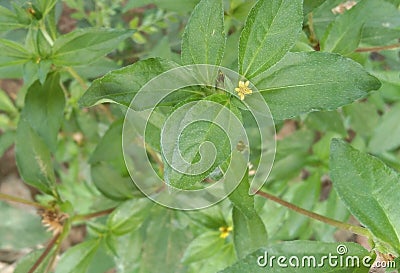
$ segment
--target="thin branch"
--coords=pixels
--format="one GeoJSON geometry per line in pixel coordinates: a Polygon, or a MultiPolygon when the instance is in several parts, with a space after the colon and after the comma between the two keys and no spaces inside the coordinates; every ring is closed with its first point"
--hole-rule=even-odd
{"type": "Polygon", "coordinates": [[[7,201],[15,202],[18,203],[27,205],[32,206],[39,209],[47,209],[47,207],[40,204],[36,202],[34,202],[24,199],[6,194],[2,193],[0,193],[0,199],[7,201]]]}
{"type": "Polygon", "coordinates": [[[285,201],[275,196],[265,192],[259,191],[256,194],[263,197],[268,199],[299,213],[304,215],[308,217],[322,222],[335,227],[342,229],[347,230],[356,234],[364,236],[371,239],[371,235],[367,229],[357,226],[346,223],[341,222],[333,219],[301,208],[291,203],[285,201]]]}
{"type": "Polygon", "coordinates": [[[77,81],[78,81],[78,82],[85,91],[88,87],[86,83],[82,77],[76,72],[74,68],[70,67],[66,67],[66,69],[71,76],[77,81]]]}
{"type": "MultiPolygon", "coordinates": [[[[66,67],[66,69],[71,76],[77,81],[83,90],[87,90],[88,88],[88,86],[83,78],[78,74],[74,68],[70,67],[66,67]]],[[[102,104],[97,105],[97,106],[101,111],[105,112],[106,115],[109,120],[113,120],[113,117],[110,111],[107,107],[102,104]]]]}
{"type": "Polygon", "coordinates": [[[313,14],[311,11],[308,16],[308,25],[310,33],[310,40],[312,44],[317,43],[317,40],[314,28],[313,18],[313,14]]]}
{"type": "Polygon", "coordinates": [[[159,157],[157,153],[146,143],[145,146],[146,150],[150,155],[151,157],[159,167],[161,173],[164,173],[164,164],[160,158],[159,157]]]}
{"type": "MultiPolygon", "coordinates": [[[[52,268],[53,268],[56,261],[57,255],[60,252],[61,246],[63,239],[64,238],[61,238],[59,243],[56,246],[56,248],[51,259],[48,264],[46,268],[44,273],[46,273],[50,272],[52,268]]],[[[62,234],[61,232],[60,234],[62,234]]]]}
{"type": "Polygon", "coordinates": [[[393,49],[400,48],[400,43],[396,43],[398,44],[394,44],[385,46],[369,47],[363,48],[359,48],[354,51],[358,52],[375,52],[384,50],[388,50],[393,49]]]}
{"type": "Polygon", "coordinates": [[[73,221],[77,221],[88,220],[90,219],[99,217],[107,215],[111,213],[116,209],[114,208],[110,208],[105,210],[92,213],[87,214],[77,215],[73,217],[73,221]]]}
{"type": "Polygon", "coordinates": [[[53,236],[53,237],[42,254],[40,256],[33,266],[32,266],[28,272],[29,273],[33,273],[44,260],[47,256],[53,247],[56,243],[61,234],[62,233],[57,233],[57,234],[53,236]]]}

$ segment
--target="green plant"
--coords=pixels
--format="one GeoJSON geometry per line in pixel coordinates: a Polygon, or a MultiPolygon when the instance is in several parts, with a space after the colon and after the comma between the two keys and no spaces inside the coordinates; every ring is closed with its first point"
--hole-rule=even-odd
{"type": "MultiPolygon", "coordinates": [[[[265,268],[260,265],[265,253],[300,257],[312,255],[318,260],[329,253],[341,254],[333,234],[339,228],[367,238],[371,251],[355,243],[342,242],[340,246],[355,258],[369,257],[370,266],[377,255],[394,258],[399,267],[400,241],[400,221],[397,201],[400,197],[399,180],[399,134],[397,118],[399,110],[399,75],[400,2],[395,0],[361,0],[345,5],[339,0],[316,1],[298,0],[219,1],[213,0],[187,1],[181,6],[173,1],[129,1],[124,9],[107,1],[91,4],[94,11],[85,19],[85,1],[64,1],[75,9],[75,18],[94,26],[80,28],[65,34],[58,33],[56,23],[61,3],[55,0],[38,0],[27,3],[17,1],[0,5],[0,65],[5,77],[22,77],[25,83],[14,102],[4,92],[0,93],[1,126],[0,153],[14,143],[19,174],[26,183],[40,191],[34,202],[3,194],[0,199],[28,204],[38,209],[43,222],[54,234],[44,249],[35,250],[19,261],[15,272],[103,272],[114,267],[119,272],[263,272],[265,268]],[[227,177],[224,188],[229,197],[207,208],[189,211],[168,208],[152,202],[149,198],[165,205],[183,190],[201,190],[227,177]],[[62,242],[76,225],[85,225],[88,233],[86,240],[65,251],[53,270],[62,242]],[[125,21],[118,20],[115,15],[146,4],[151,11],[125,21]],[[247,140],[224,132],[224,124],[235,132],[237,121],[247,134],[247,140]],[[214,160],[196,173],[188,167],[207,160],[215,152],[214,160]],[[264,185],[255,183],[258,171],[269,177],[264,185]],[[153,49],[150,43],[160,37],[159,28],[168,33],[153,49]],[[351,213],[363,226],[346,223],[351,213]],[[185,13],[195,6],[183,30],[185,13]],[[137,50],[131,65],[132,56],[124,56],[133,49],[137,50]],[[144,153],[146,160],[138,160],[137,151],[144,153]],[[229,119],[223,119],[223,112],[229,110],[229,119]],[[181,49],[175,47],[181,35],[181,49]],[[153,181],[164,180],[160,187],[153,181]],[[171,142],[175,131],[180,135],[171,142]],[[187,172],[177,171],[182,166],[187,172]]],[[[367,266],[341,267],[326,263],[312,271],[369,272],[367,266]]],[[[308,272],[310,268],[279,268],[275,271],[308,272]]]]}

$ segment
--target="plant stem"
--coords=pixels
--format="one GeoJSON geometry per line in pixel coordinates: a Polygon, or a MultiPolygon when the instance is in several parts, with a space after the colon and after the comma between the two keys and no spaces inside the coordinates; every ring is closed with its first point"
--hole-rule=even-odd
{"type": "Polygon", "coordinates": [[[164,163],[160,159],[157,153],[146,143],[145,142],[145,147],[147,152],[149,153],[151,157],[156,163],[159,167],[161,173],[163,174],[164,172],[164,163]]]}
{"type": "Polygon", "coordinates": [[[301,208],[291,203],[285,201],[275,196],[265,192],[259,191],[256,194],[263,197],[268,199],[299,213],[304,215],[308,217],[322,222],[335,227],[353,232],[353,233],[364,236],[371,239],[371,235],[367,229],[361,227],[338,221],[310,211],[301,208]]]}
{"type": "MultiPolygon", "coordinates": [[[[66,67],[66,69],[71,76],[79,83],[82,88],[82,89],[87,90],[88,88],[88,86],[82,77],[71,67],[66,67]]],[[[104,112],[106,112],[105,113],[109,120],[113,120],[113,117],[109,109],[105,106],[101,104],[98,104],[100,105],[96,105],[104,112]]]]}
{"type": "MultiPolygon", "coordinates": [[[[46,273],[50,272],[53,267],[57,257],[57,255],[59,252],[61,248],[61,244],[63,240],[63,238],[61,238],[59,243],[56,246],[56,248],[53,254],[53,258],[52,256],[48,264],[44,273],[46,273]]],[[[61,232],[60,234],[62,234],[61,232]]]]}
{"type": "Polygon", "coordinates": [[[44,37],[51,47],[53,47],[54,43],[53,39],[51,37],[47,31],[45,26],[43,22],[43,20],[39,27],[44,37]]]}
{"type": "Polygon", "coordinates": [[[354,51],[358,52],[375,52],[384,50],[388,50],[393,49],[400,48],[400,43],[396,43],[398,44],[395,44],[384,46],[373,47],[359,48],[354,51]]]}
{"type": "Polygon", "coordinates": [[[78,81],[78,82],[85,91],[88,87],[86,83],[83,79],[74,69],[74,68],[68,66],[67,68],[66,66],[66,69],[71,76],[76,80],[78,81]]]}
{"type": "Polygon", "coordinates": [[[33,202],[28,200],[13,196],[2,193],[0,193],[0,199],[13,202],[19,203],[32,206],[39,209],[47,209],[47,207],[40,204],[36,202],[33,202]]]}
{"type": "Polygon", "coordinates": [[[107,215],[111,213],[116,209],[114,208],[110,208],[105,210],[92,213],[79,215],[74,216],[73,221],[89,220],[90,219],[107,215]]]}
{"type": "Polygon", "coordinates": [[[55,244],[60,236],[61,233],[57,233],[57,234],[53,236],[53,237],[42,254],[40,256],[33,266],[32,266],[28,272],[29,273],[33,273],[44,260],[51,250],[52,248],[55,244]]]}
{"type": "Polygon", "coordinates": [[[310,39],[311,43],[316,44],[317,42],[316,36],[313,23],[313,14],[311,11],[308,16],[308,25],[310,33],[310,39]]]}

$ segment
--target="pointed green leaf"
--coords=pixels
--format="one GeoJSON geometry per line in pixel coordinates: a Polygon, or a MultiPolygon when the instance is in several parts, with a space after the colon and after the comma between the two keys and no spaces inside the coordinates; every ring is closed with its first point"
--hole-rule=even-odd
{"type": "Polygon", "coordinates": [[[191,242],[186,250],[184,255],[182,259],[182,262],[187,264],[195,262],[206,259],[214,255],[214,254],[222,249],[225,243],[225,239],[221,238],[219,232],[215,231],[210,231],[202,234],[196,238],[191,242]]]}
{"type": "Polygon", "coordinates": [[[25,16],[26,18],[19,18],[15,13],[8,9],[2,6],[0,6],[0,31],[7,31],[19,28],[23,28],[28,26],[28,23],[25,21],[24,23],[24,19],[27,19],[27,15],[25,16]]]}
{"type": "Polygon", "coordinates": [[[59,37],[55,42],[53,48],[53,54],[52,59],[54,64],[62,66],[81,65],[96,61],[99,58],[114,50],[119,44],[122,41],[131,35],[133,31],[106,29],[94,29],[86,28],[84,29],[79,29],[59,37]]]}
{"type": "MultiPolygon", "coordinates": [[[[225,95],[219,96],[211,96],[203,100],[186,104],[179,108],[174,113],[174,120],[170,124],[174,129],[169,128],[168,134],[175,134],[182,128],[179,137],[179,143],[175,146],[172,138],[175,136],[164,137],[165,142],[163,151],[164,162],[164,178],[167,183],[180,189],[187,189],[201,185],[199,183],[214,171],[219,171],[219,166],[227,160],[228,160],[231,154],[231,144],[227,134],[227,130],[233,130],[234,124],[240,122],[231,112],[235,112],[236,107],[230,104],[225,95]],[[199,146],[206,142],[210,145],[204,145],[202,154],[208,154],[208,157],[201,156],[199,146]],[[184,126],[192,117],[202,117],[202,119],[197,120],[184,126]],[[190,173],[189,169],[196,164],[196,174],[190,173]],[[226,126],[224,131],[218,124],[222,124],[226,126]],[[169,160],[165,160],[167,149],[169,160]],[[211,153],[215,153],[215,158],[211,157],[211,153]],[[216,150],[212,151],[211,143],[216,150]],[[180,170],[176,170],[176,166],[180,166],[180,170]],[[213,104],[208,104],[208,101],[213,101],[213,104]]],[[[167,132],[164,129],[163,133],[167,132]]]]}
{"type": "Polygon", "coordinates": [[[331,177],[336,191],[350,211],[378,240],[378,245],[383,245],[384,249],[388,246],[392,247],[398,254],[400,251],[400,215],[398,212],[398,201],[400,198],[400,186],[399,188],[400,175],[378,159],[355,149],[341,140],[333,139],[331,145],[331,154],[330,161],[331,177]]]}
{"type": "Polygon", "coordinates": [[[263,222],[254,207],[254,195],[249,195],[249,190],[250,186],[248,176],[246,174],[239,185],[229,197],[234,206],[232,213],[233,223],[234,245],[238,258],[242,258],[251,252],[259,248],[267,245],[268,241],[267,231],[266,230],[263,222]]]}
{"type": "Polygon", "coordinates": [[[380,81],[368,73],[357,63],[340,55],[318,52],[312,52],[302,53],[289,53],[280,62],[265,73],[254,79],[254,83],[262,94],[269,106],[274,118],[280,120],[289,118],[312,111],[323,110],[332,110],[366,96],[369,91],[379,89],[380,85],[380,81]]]}
{"type": "Polygon", "coordinates": [[[303,9],[305,15],[306,15],[311,12],[316,8],[318,7],[326,1],[327,0],[304,0],[304,4],[303,9]]]}
{"type": "Polygon", "coordinates": [[[224,21],[224,12],[221,0],[202,0],[194,9],[186,27],[182,39],[182,62],[185,64],[205,64],[220,65],[224,52],[225,44],[224,21]]]}
{"type": "Polygon", "coordinates": [[[376,16],[380,16],[376,12],[381,10],[382,5],[387,4],[380,0],[364,0],[358,2],[353,8],[336,17],[335,21],[330,24],[321,40],[321,51],[340,53],[340,54],[345,55],[354,51],[358,46],[361,39],[364,24],[376,16]]]}
{"type": "Polygon", "coordinates": [[[4,156],[3,155],[10,146],[14,143],[15,139],[15,131],[6,131],[0,135],[0,157],[4,156]]]}
{"type": "Polygon", "coordinates": [[[152,272],[175,273],[180,273],[187,272],[187,269],[180,261],[184,252],[188,245],[192,240],[190,233],[186,226],[183,228],[179,222],[179,212],[161,207],[157,205],[152,212],[150,221],[144,232],[143,241],[140,260],[140,272],[152,272]],[[157,263],[154,262],[154,257],[157,257],[157,263]]]}
{"type": "Polygon", "coordinates": [[[18,124],[16,140],[16,160],[20,175],[26,183],[48,194],[52,194],[55,184],[55,179],[53,166],[50,152],[42,138],[38,136],[24,116],[22,116],[18,124]]]}
{"type": "Polygon", "coordinates": [[[279,61],[289,50],[294,44],[301,30],[303,19],[302,6],[303,0],[259,0],[250,12],[240,38],[239,45],[239,73],[250,79],[256,76],[269,68],[279,61]]]}
{"type": "Polygon", "coordinates": [[[0,111],[4,111],[10,113],[16,113],[17,111],[17,110],[9,96],[6,93],[6,92],[0,89],[0,111]]]}
{"type": "Polygon", "coordinates": [[[93,240],[86,241],[68,249],[61,257],[61,258],[57,265],[55,273],[86,273],[91,263],[94,256],[95,255],[100,244],[100,239],[91,239],[93,240]]]}
{"type": "Polygon", "coordinates": [[[57,144],[57,136],[63,120],[64,114],[65,99],[63,90],[61,89],[60,82],[60,77],[58,73],[49,76],[42,86],[39,81],[36,81],[28,90],[25,100],[25,106],[22,113],[30,125],[49,147],[51,151],[55,151],[57,144]]]}
{"type": "Polygon", "coordinates": [[[224,131],[218,126],[210,122],[201,121],[191,124],[185,128],[180,137],[179,148],[183,158],[185,158],[187,162],[194,164],[199,161],[199,143],[211,142],[216,144],[216,157],[211,167],[200,174],[193,175],[176,171],[173,166],[180,160],[179,158],[169,164],[166,161],[164,165],[165,169],[164,177],[166,182],[171,185],[180,189],[188,189],[200,182],[205,178],[221,164],[227,159],[230,154],[229,140],[224,131]]]}
{"type": "Polygon", "coordinates": [[[149,213],[149,210],[154,203],[145,197],[140,199],[133,199],[125,202],[116,208],[109,217],[107,221],[107,224],[112,232],[117,235],[123,235],[129,232],[133,232],[139,228],[147,217],[149,213]]]}
{"type": "Polygon", "coordinates": [[[137,189],[134,185],[133,180],[127,175],[122,177],[121,173],[116,170],[114,166],[106,162],[101,162],[94,164],[91,168],[91,176],[95,185],[100,192],[105,196],[111,199],[116,200],[125,200],[133,197],[139,194],[137,189]]]}
{"type": "Polygon", "coordinates": [[[80,105],[86,107],[91,106],[97,103],[107,101],[112,101],[127,106],[129,106],[133,98],[143,85],[156,76],[170,69],[176,67],[176,64],[170,61],[157,58],[152,58],[140,61],[120,69],[108,73],[100,79],[95,80],[79,101],[80,105]]]}
{"type": "Polygon", "coordinates": [[[4,66],[8,66],[17,64],[21,64],[25,63],[29,61],[31,57],[31,53],[24,48],[21,44],[5,39],[0,39],[0,67],[4,66]]]}
{"type": "Polygon", "coordinates": [[[374,132],[370,140],[368,147],[371,152],[376,154],[395,149],[400,146],[400,125],[399,121],[400,111],[400,104],[394,106],[394,107],[384,114],[379,123],[375,128],[374,132]]]}
{"type": "Polygon", "coordinates": [[[335,272],[340,273],[368,273],[369,269],[363,265],[363,259],[366,257],[364,262],[372,265],[374,259],[370,257],[368,251],[358,244],[352,243],[330,243],[311,241],[292,241],[290,242],[285,242],[272,245],[266,248],[262,248],[248,255],[232,266],[220,271],[220,273],[262,273],[270,271],[276,273],[308,273],[310,272],[323,273],[335,272]],[[342,249],[347,249],[347,253],[343,255],[338,255],[337,249],[340,244],[342,249]],[[337,257],[343,257],[343,266],[340,266],[340,258],[337,257]],[[329,259],[329,255],[337,258],[329,259]]]}

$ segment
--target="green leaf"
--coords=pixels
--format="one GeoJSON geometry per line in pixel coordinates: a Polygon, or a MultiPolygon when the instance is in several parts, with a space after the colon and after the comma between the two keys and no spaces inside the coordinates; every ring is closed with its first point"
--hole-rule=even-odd
{"type": "Polygon", "coordinates": [[[53,54],[52,59],[54,64],[62,66],[81,65],[96,61],[99,58],[114,50],[119,44],[123,40],[132,35],[132,31],[121,30],[85,28],[86,29],[79,29],[59,37],[55,42],[53,48],[53,54]]]}
{"type": "Polygon", "coordinates": [[[143,239],[140,231],[129,233],[123,236],[118,236],[114,242],[114,246],[112,247],[116,249],[117,254],[114,258],[115,264],[118,269],[120,273],[125,273],[138,272],[140,265],[140,260],[142,249],[143,239]]]}
{"type": "Polygon", "coordinates": [[[234,238],[234,245],[238,258],[242,258],[249,253],[259,248],[267,245],[268,241],[267,231],[266,230],[263,222],[254,207],[254,195],[249,195],[249,190],[250,186],[248,176],[246,174],[239,185],[229,197],[234,206],[232,213],[234,238]]]}
{"type": "Polygon", "coordinates": [[[38,7],[43,14],[43,16],[47,14],[55,5],[57,2],[57,0],[37,0],[38,6],[38,7]]]}
{"type": "MultiPolygon", "coordinates": [[[[369,255],[368,251],[358,244],[352,243],[328,243],[312,241],[293,241],[289,242],[285,242],[272,245],[266,248],[262,248],[248,255],[232,266],[219,273],[263,273],[269,270],[276,273],[284,272],[287,273],[306,273],[310,272],[323,273],[333,272],[348,273],[367,273],[368,269],[363,264],[363,258],[369,255]],[[336,263],[330,263],[328,258],[329,254],[338,257],[337,248],[339,244],[346,247],[348,251],[344,256],[343,254],[344,266],[339,266],[339,259],[334,259],[336,263]],[[359,267],[351,265],[353,260],[359,262],[359,267]],[[278,261],[286,266],[279,266],[278,261]],[[305,266],[301,265],[304,260],[305,266]],[[352,259],[347,259],[350,255],[352,259]],[[309,262],[312,266],[307,266],[309,262]],[[347,262],[349,266],[345,266],[347,262]],[[281,256],[286,258],[279,258],[281,256]],[[313,257],[315,257],[315,264],[313,257]],[[263,266],[266,262],[267,264],[263,266]],[[298,265],[296,266],[297,261],[298,265]]],[[[369,262],[372,266],[373,259],[371,258],[369,262]]]]}
{"type": "Polygon", "coordinates": [[[208,231],[195,238],[189,245],[185,252],[185,253],[182,259],[183,263],[187,264],[195,262],[206,259],[212,256],[223,248],[225,243],[225,239],[221,238],[219,232],[215,231],[208,231]]]}
{"type": "MultiPolygon", "coordinates": [[[[372,103],[368,102],[364,102],[360,103],[355,103],[344,107],[343,112],[345,113],[351,127],[356,133],[362,136],[370,137],[378,125],[380,117],[376,108],[372,103]]],[[[391,141],[395,141],[395,138],[391,138],[391,141]]],[[[380,143],[384,145],[384,143],[380,143]]]]}
{"type": "MultiPolygon", "coordinates": [[[[14,273],[24,273],[28,272],[37,261],[43,252],[44,250],[42,249],[38,249],[40,250],[35,250],[23,257],[19,260],[16,266],[14,273]]],[[[38,267],[31,273],[40,273],[45,272],[47,266],[53,254],[54,253],[50,252],[38,267]]]]}
{"type": "Polygon", "coordinates": [[[92,165],[104,161],[114,163],[115,169],[121,172],[127,172],[123,155],[122,146],[122,139],[123,121],[124,120],[120,119],[111,124],[109,128],[104,135],[96,147],[90,158],[88,163],[92,165]]]}
{"type": "MultiPolygon", "coordinates": [[[[338,196],[334,188],[333,188],[329,194],[328,199],[323,201],[316,204],[315,212],[319,214],[323,215],[332,219],[335,219],[339,221],[346,222],[349,218],[350,214],[345,206],[338,196]]],[[[337,228],[326,224],[322,222],[314,222],[313,225],[313,232],[315,239],[319,241],[332,242],[336,241],[335,236],[334,238],[335,233],[334,233],[337,228]]]]}
{"type": "Polygon", "coordinates": [[[368,150],[375,154],[378,154],[383,152],[392,150],[400,146],[400,125],[398,121],[398,117],[400,116],[400,104],[394,106],[394,107],[384,114],[379,123],[375,128],[374,132],[368,145],[368,150]]]}
{"type": "MultiPolygon", "coordinates": [[[[170,149],[169,156],[169,161],[165,160],[165,153],[162,154],[165,162],[164,167],[164,180],[169,184],[180,189],[187,189],[198,186],[200,182],[204,179],[230,157],[231,151],[230,141],[225,131],[218,125],[214,124],[218,118],[220,123],[222,119],[226,126],[232,126],[234,119],[230,116],[226,116],[223,110],[228,111],[224,106],[218,107],[205,107],[201,100],[199,103],[187,104],[179,108],[174,113],[180,112],[175,116],[173,125],[175,129],[169,128],[170,132],[179,131],[179,128],[184,128],[179,137],[177,148],[170,149]],[[208,162],[206,158],[201,156],[199,150],[199,145],[206,142],[214,143],[215,151],[215,158],[208,162]],[[202,119],[184,126],[183,125],[193,116],[197,117],[201,116],[203,117],[207,116],[207,119],[202,119]],[[195,164],[197,164],[199,171],[194,175],[187,170],[195,164]],[[181,165],[183,170],[177,171],[175,168],[181,164],[182,158],[190,164],[181,165]]],[[[167,145],[174,145],[169,139],[167,145]]],[[[210,148],[206,147],[203,151],[210,148]]]]}
{"type": "MultiPolygon", "coordinates": [[[[283,198],[285,200],[290,200],[291,203],[307,210],[312,211],[319,198],[321,189],[320,175],[317,173],[311,176],[307,180],[295,184],[291,186],[283,198]]],[[[295,240],[299,238],[302,239],[308,239],[310,235],[310,218],[293,211],[286,211],[285,218],[281,223],[280,227],[277,232],[273,237],[274,240],[295,240]]]]}
{"type": "Polygon", "coordinates": [[[78,66],[73,66],[73,68],[76,72],[79,75],[83,78],[89,79],[92,78],[97,78],[103,76],[107,73],[113,70],[119,69],[120,67],[117,63],[112,60],[105,57],[101,58],[99,58],[99,59],[92,63],[78,66]]]}
{"type": "Polygon", "coordinates": [[[5,203],[0,202],[1,216],[3,220],[0,224],[0,249],[8,249],[15,250],[32,247],[36,246],[49,238],[49,234],[45,230],[40,222],[40,217],[36,214],[28,212],[20,208],[13,207],[5,203]]]}
{"type": "Polygon", "coordinates": [[[304,14],[306,15],[311,12],[318,7],[323,4],[326,0],[304,0],[304,4],[303,9],[304,14]]]}
{"type": "Polygon", "coordinates": [[[26,50],[21,44],[5,39],[0,39],[0,57],[2,57],[2,62],[1,60],[0,66],[7,66],[11,65],[24,63],[30,60],[31,56],[31,53],[26,50]]]}
{"type": "Polygon", "coordinates": [[[400,10],[397,9],[391,4],[386,1],[374,0],[380,3],[379,9],[369,10],[368,16],[369,16],[364,25],[362,32],[362,38],[361,42],[366,43],[372,45],[386,45],[399,37],[400,37],[400,10]]]}
{"type": "Polygon", "coordinates": [[[264,224],[260,217],[255,212],[250,218],[241,212],[238,208],[234,207],[232,212],[233,224],[233,234],[234,244],[236,252],[238,258],[242,258],[251,252],[261,247],[265,247],[268,243],[268,238],[266,229],[264,224]]]}
{"type": "Polygon", "coordinates": [[[249,79],[253,78],[269,68],[279,61],[289,50],[294,44],[301,30],[303,19],[302,6],[303,0],[259,0],[250,12],[240,38],[239,45],[239,73],[249,79]]]}
{"type": "Polygon", "coordinates": [[[55,185],[55,179],[53,166],[50,152],[42,138],[38,136],[24,116],[21,116],[17,129],[16,144],[16,160],[20,175],[26,183],[48,194],[53,194],[55,185]]]}
{"type": "Polygon", "coordinates": [[[15,131],[6,131],[0,135],[0,157],[4,156],[3,155],[10,146],[14,143],[15,139],[15,131]]]}
{"type": "Polygon", "coordinates": [[[182,227],[179,221],[179,212],[159,206],[156,206],[152,212],[151,217],[145,231],[145,235],[141,237],[143,241],[141,252],[140,265],[140,272],[152,272],[175,273],[180,273],[187,272],[186,268],[183,264],[178,262],[182,257],[184,251],[192,240],[187,226],[182,227]],[[154,262],[154,257],[157,257],[157,263],[154,262]]]}
{"type": "Polygon", "coordinates": [[[164,9],[169,11],[181,13],[187,13],[192,11],[195,7],[199,0],[188,0],[177,3],[176,1],[166,0],[153,0],[152,2],[156,4],[160,9],[164,9]]]}
{"type": "Polygon", "coordinates": [[[118,70],[113,71],[108,73],[100,79],[95,80],[79,101],[80,105],[86,107],[93,105],[100,102],[111,101],[127,106],[129,106],[133,98],[143,85],[156,76],[177,66],[173,62],[156,58],[149,58],[151,59],[142,60],[118,70]]]}
{"type": "Polygon", "coordinates": [[[53,153],[56,149],[57,145],[57,135],[64,117],[65,97],[60,85],[60,77],[58,73],[49,76],[42,86],[38,80],[29,88],[25,98],[25,105],[22,114],[36,132],[44,141],[53,153]]]}
{"type": "Polygon", "coordinates": [[[217,272],[233,264],[237,260],[236,257],[234,248],[232,243],[226,243],[222,248],[207,259],[199,262],[190,264],[190,272],[213,273],[217,272]]]}
{"type": "Polygon", "coordinates": [[[222,5],[222,0],[202,0],[194,9],[183,34],[182,39],[182,60],[183,64],[207,64],[218,65],[221,63],[224,52],[225,44],[224,21],[224,11],[222,5]]]}
{"type": "Polygon", "coordinates": [[[107,220],[107,224],[111,231],[118,236],[123,235],[129,232],[133,232],[139,228],[148,216],[150,208],[153,204],[149,199],[145,198],[139,199],[133,199],[125,202],[121,205],[114,211],[112,213],[107,220]]]}
{"type": "Polygon", "coordinates": [[[3,111],[9,113],[16,113],[17,111],[16,107],[15,107],[13,102],[12,101],[6,93],[6,92],[0,89],[0,111],[3,111]]]}
{"type": "Polygon", "coordinates": [[[25,18],[20,18],[14,13],[10,10],[2,6],[0,6],[0,31],[7,31],[19,28],[23,28],[28,26],[27,22],[22,19],[27,19],[26,15],[25,18]]]}
{"type": "Polygon", "coordinates": [[[357,63],[340,55],[318,52],[312,52],[302,53],[288,53],[284,59],[265,73],[253,80],[255,84],[267,102],[273,115],[274,119],[280,120],[290,118],[303,113],[320,110],[332,110],[366,96],[369,91],[379,89],[380,85],[380,81],[368,73],[357,63]]]}
{"type": "Polygon", "coordinates": [[[350,211],[378,240],[377,244],[384,247],[390,246],[400,253],[400,215],[398,212],[398,201],[400,198],[400,192],[399,187],[400,175],[376,158],[361,152],[355,149],[341,140],[333,139],[331,145],[331,154],[330,161],[331,177],[336,191],[350,211]]]}
{"type": "Polygon", "coordinates": [[[125,200],[133,197],[138,194],[137,187],[136,189],[132,180],[129,176],[122,176],[113,166],[108,163],[104,162],[100,162],[95,164],[91,168],[91,176],[95,185],[100,192],[105,196],[113,200],[125,200]]]}
{"type": "Polygon", "coordinates": [[[334,52],[344,55],[351,53],[357,48],[361,39],[363,27],[366,22],[375,17],[375,12],[381,9],[383,3],[379,0],[364,0],[358,2],[354,7],[340,15],[330,25],[326,31],[321,41],[321,51],[334,52]]]}
{"type": "Polygon", "coordinates": [[[306,123],[309,128],[320,131],[325,132],[331,131],[332,132],[336,132],[344,136],[347,134],[346,130],[344,126],[342,117],[341,116],[338,112],[339,111],[320,111],[318,112],[313,112],[308,114],[307,116],[306,123]]]}
{"type": "Polygon", "coordinates": [[[312,12],[312,22],[308,22],[309,24],[312,23],[313,25],[316,36],[317,39],[321,40],[330,24],[334,21],[337,16],[332,12],[332,8],[333,9],[344,2],[341,0],[328,0],[330,1],[325,1],[318,7],[312,12]]]}
{"type": "Polygon", "coordinates": [[[70,248],[62,255],[60,260],[57,265],[55,273],[86,273],[88,268],[90,265],[94,256],[95,255],[100,244],[100,240],[96,238],[97,239],[92,239],[79,244],[74,246],[75,247],[70,248]]]}

